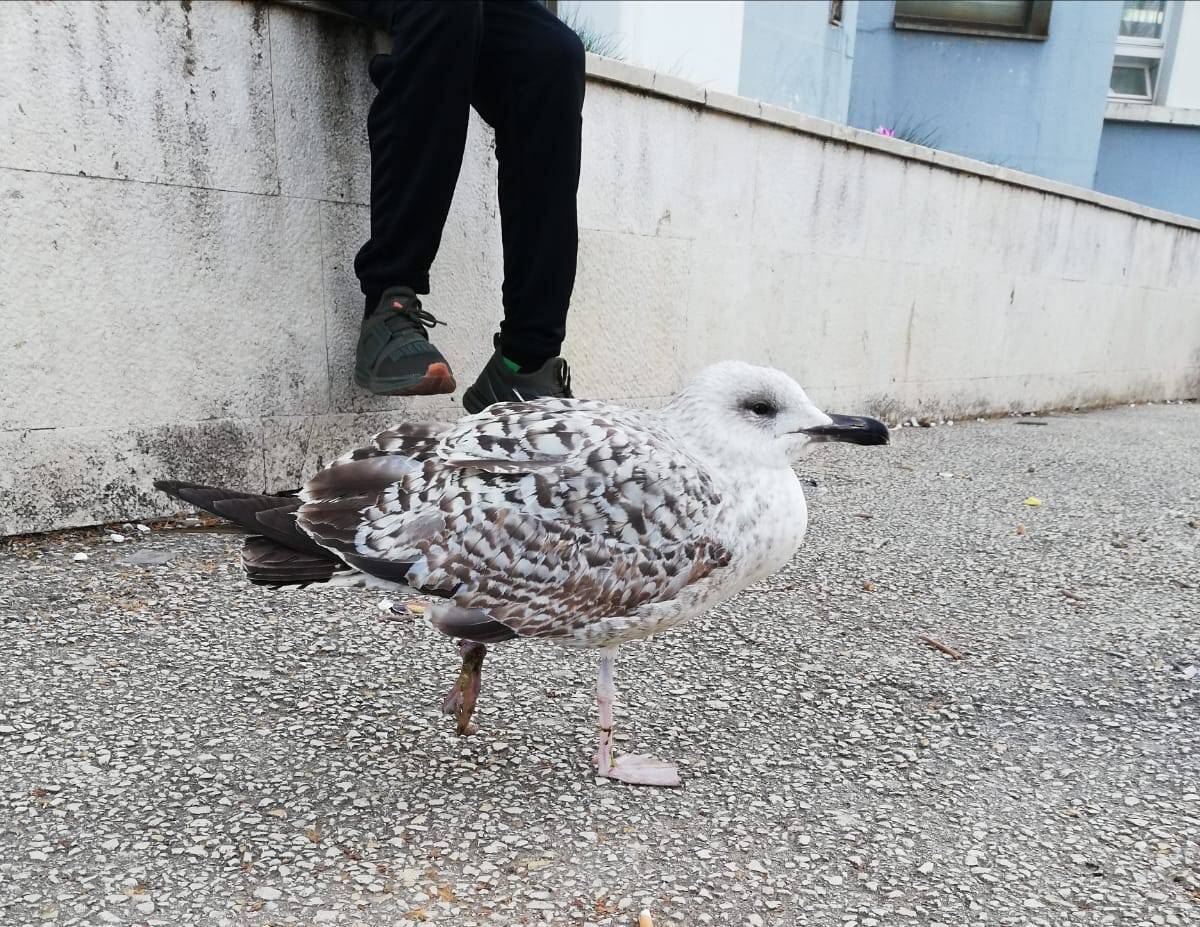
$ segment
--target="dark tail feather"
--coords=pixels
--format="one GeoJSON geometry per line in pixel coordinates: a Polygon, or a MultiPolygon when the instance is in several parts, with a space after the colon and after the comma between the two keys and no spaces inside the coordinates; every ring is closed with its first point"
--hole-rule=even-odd
{"type": "Polygon", "coordinates": [[[268,585],[287,585],[329,581],[337,569],[338,563],[326,557],[313,555],[291,549],[263,536],[252,536],[246,539],[242,553],[243,567],[249,580],[254,583],[268,585]]]}
{"type": "Polygon", "coordinates": [[[300,504],[300,499],[295,499],[294,503],[257,512],[255,518],[261,532],[297,550],[301,550],[333,560],[337,559],[335,555],[315,541],[298,526],[296,514],[300,504]]]}
{"type": "Polygon", "coordinates": [[[345,562],[363,572],[383,580],[403,584],[408,584],[407,574],[413,565],[413,561],[393,561],[359,556],[355,554],[341,554],[345,562]]]}
{"type": "Polygon", "coordinates": [[[192,505],[233,522],[251,533],[264,535],[282,546],[336,563],[334,555],[316,543],[296,525],[294,514],[301,504],[299,498],[247,493],[215,487],[172,481],[157,481],[154,487],[192,505]]]}
{"type": "Polygon", "coordinates": [[[280,496],[248,493],[217,487],[171,480],[159,480],[154,482],[155,488],[187,503],[221,517],[228,517],[214,508],[214,503],[229,499],[260,500],[268,508],[285,504],[289,499],[280,496]]]}
{"type": "Polygon", "coordinates": [[[298,500],[294,501],[278,498],[268,497],[266,498],[226,498],[213,501],[212,510],[228,520],[251,532],[271,535],[271,532],[262,530],[256,517],[261,512],[282,507],[293,510],[299,506],[298,500]]]}
{"type": "Polygon", "coordinates": [[[336,561],[335,555],[319,545],[296,525],[295,513],[301,504],[299,499],[286,500],[274,499],[274,505],[264,506],[256,500],[229,499],[214,504],[219,513],[252,532],[260,533],[280,544],[302,552],[336,561]]]}
{"type": "Polygon", "coordinates": [[[518,635],[501,622],[495,619],[486,610],[475,608],[463,608],[458,606],[437,604],[429,608],[428,614],[433,625],[443,633],[454,638],[470,640],[486,644],[497,643],[513,639],[518,635]]]}

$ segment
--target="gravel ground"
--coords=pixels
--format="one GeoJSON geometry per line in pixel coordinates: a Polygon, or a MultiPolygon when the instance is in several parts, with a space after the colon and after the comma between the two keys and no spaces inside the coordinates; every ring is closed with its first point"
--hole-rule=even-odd
{"type": "Polygon", "coordinates": [[[0,762],[0,924],[48,924],[634,925],[643,906],[665,925],[1179,925],[1200,923],[1200,405],[1175,404],[899,431],[891,449],[823,448],[809,463],[812,533],[793,566],[689,628],[625,650],[618,667],[618,723],[632,746],[681,762],[682,789],[649,791],[593,777],[593,658],[527,642],[496,647],[485,666],[479,735],[460,740],[436,709],[457,670],[450,642],[383,609],[378,591],[262,591],[241,579],[235,533],[183,524],[117,527],[122,543],[97,530],[15,540],[0,548],[0,762]]]}

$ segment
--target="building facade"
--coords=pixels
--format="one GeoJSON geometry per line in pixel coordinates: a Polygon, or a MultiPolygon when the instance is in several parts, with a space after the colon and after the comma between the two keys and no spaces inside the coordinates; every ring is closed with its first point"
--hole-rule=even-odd
{"type": "Polygon", "coordinates": [[[1177,213],[1200,217],[1200,0],[560,0],[556,11],[592,39],[602,38],[611,54],[697,83],[861,128],[887,130],[911,141],[1118,196],[1177,213]]]}

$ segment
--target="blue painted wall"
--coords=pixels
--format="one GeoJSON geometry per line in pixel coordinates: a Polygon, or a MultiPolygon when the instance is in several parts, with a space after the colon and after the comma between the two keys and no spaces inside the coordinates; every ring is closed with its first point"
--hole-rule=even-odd
{"type": "Polygon", "coordinates": [[[744,5],[742,49],[738,93],[742,95],[830,120],[845,123],[848,117],[850,90],[856,35],[856,19],[860,4],[853,0],[844,4],[844,18],[840,27],[828,23],[829,4],[823,0],[804,2],[774,2],[770,0],[747,0],[744,5]]]}
{"type": "Polygon", "coordinates": [[[1104,124],[1095,176],[1095,189],[1164,210],[1200,218],[1200,127],[1108,121],[1104,124]]]}
{"type": "Polygon", "coordinates": [[[908,123],[936,133],[934,147],[1090,188],[1094,178],[1115,39],[1122,5],[1118,0],[1054,0],[1048,40],[1038,41],[895,29],[892,24],[894,4],[891,0],[865,0],[859,4],[848,122],[862,128],[908,123]]]}

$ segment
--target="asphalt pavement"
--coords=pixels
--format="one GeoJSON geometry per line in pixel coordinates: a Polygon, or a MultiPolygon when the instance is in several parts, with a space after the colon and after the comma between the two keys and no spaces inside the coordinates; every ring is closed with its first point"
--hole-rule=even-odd
{"type": "Polygon", "coordinates": [[[494,647],[485,664],[476,737],[458,738],[438,707],[458,668],[451,642],[394,612],[377,590],[268,591],[243,581],[235,532],[181,522],[78,531],[0,542],[0,924],[191,925],[631,925],[648,908],[656,927],[709,925],[936,926],[1200,924],[1200,405],[1164,404],[898,430],[892,448],[824,447],[801,468],[810,486],[811,534],[790,567],[690,626],[624,650],[617,666],[619,745],[679,762],[683,787],[660,791],[598,780],[592,775],[594,657],[527,641],[494,647]]]}

